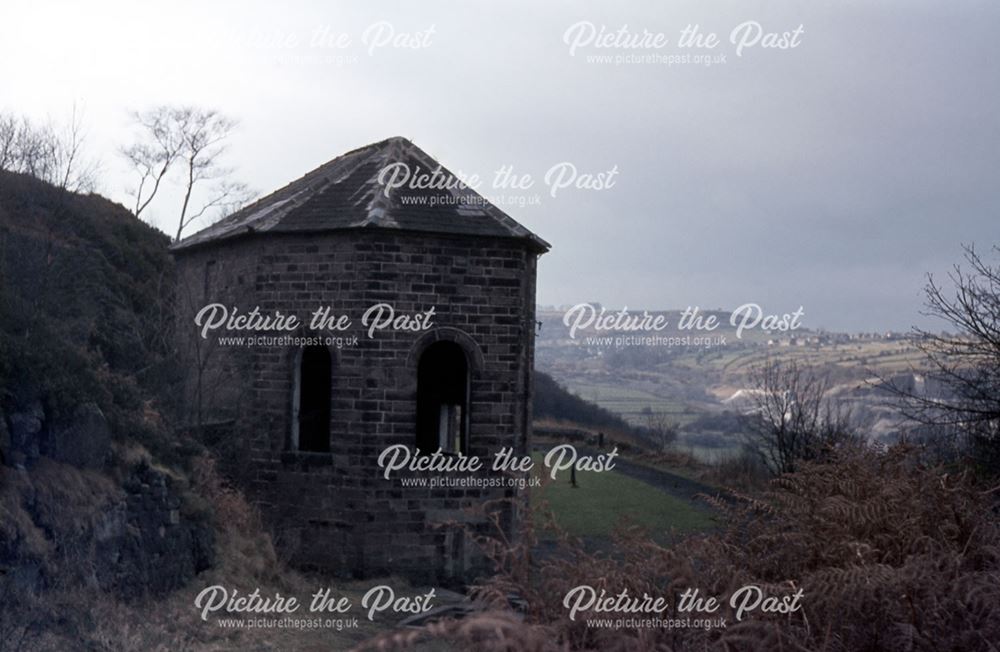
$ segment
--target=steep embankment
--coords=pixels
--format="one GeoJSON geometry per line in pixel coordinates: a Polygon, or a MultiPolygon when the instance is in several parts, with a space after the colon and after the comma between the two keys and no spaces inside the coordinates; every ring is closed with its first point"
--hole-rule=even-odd
{"type": "Polygon", "coordinates": [[[556,422],[566,422],[577,426],[599,430],[608,430],[640,437],[644,436],[642,430],[631,425],[618,415],[568,391],[548,374],[536,370],[534,376],[533,416],[536,421],[550,420],[556,422]]]}
{"type": "MultiPolygon", "coordinates": [[[[5,391],[3,407],[8,416],[14,411],[31,411],[40,401],[47,417],[59,421],[70,420],[78,407],[92,402],[105,414],[115,435],[150,428],[140,405],[167,376],[163,372],[169,324],[167,293],[171,270],[166,237],[102,197],[70,194],[27,176],[0,173],[0,385],[5,391]]],[[[31,458],[32,450],[22,452],[31,458]]]]}
{"type": "Polygon", "coordinates": [[[164,422],[165,407],[154,397],[167,395],[175,374],[171,368],[169,295],[171,268],[166,237],[103,197],[72,194],[24,175],[0,173],[0,605],[0,650],[6,634],[29,631],[46,611],[36,608],[48,593],[84,588],[121,596],[154,594],[179,586],[212,563],[214,545],[207,512],[188,489],[184,468],[196,446],[177,442],[164,422]]]}

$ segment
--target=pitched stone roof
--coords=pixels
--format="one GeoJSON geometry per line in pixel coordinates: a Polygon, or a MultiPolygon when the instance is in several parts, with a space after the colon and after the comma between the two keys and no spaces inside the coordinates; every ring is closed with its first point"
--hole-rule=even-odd
{"type": "Polygon", "coordinates": [[[457,179],[432,158],[405,138],[395,137],[345,153],[235,213],[171,246],[172,250],[180,250],[251,233],[314,232],[347,229],[388,229],[492,237],[524,238],[540,252],[547,250],[549,245],[470,188],[460,187],[413,189],[407,185],[385,191],[385,185],[379,181],[380,172],[389,165],[402,163],[412,175],[431,175],[436,171],[450,179],[457,179]]]}

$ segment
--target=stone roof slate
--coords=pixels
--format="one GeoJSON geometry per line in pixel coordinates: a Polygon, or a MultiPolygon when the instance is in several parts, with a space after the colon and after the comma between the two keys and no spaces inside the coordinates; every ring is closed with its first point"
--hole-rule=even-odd
{"type": "Polygon", "coordinates": [[[446,188],[411,188],[407,185],[386,191],[379,179],[381,171],[388,166],[401,163],[400,171],[407,170],[413,175],[430,175],[436,171],[450,180],[457,178],[408,139],[395,137],[345,153],[270,194],[200,231],[172,245],[173,250],[182,250],[252,233],[318,232],[347,229],[393,229],[422,232],[526,239],[539,253],[549,250],[548,244],[470,188],[452,183],[446,188]]]}

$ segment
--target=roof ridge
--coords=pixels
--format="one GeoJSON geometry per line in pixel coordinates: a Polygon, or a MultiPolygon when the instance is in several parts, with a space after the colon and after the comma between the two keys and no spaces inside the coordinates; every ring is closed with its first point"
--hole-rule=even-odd
{"type": "Polygon", "coordinates": [[[392,202],[387,193],[379,191],[379,178],[388,164],[396,160],[402,160],[406,149],[417,149],[413,143],[402,137],[394,137],[381,142],[381,147],[375,150],[381,152],[381,164],[377,169],[373,177],[369,178],[367,185],[375,189],[373,194],[366,207],[366,216],[361,225],[398,226],[398,222],[391,217],[392,202]]]}
{"type": "Polygon", "coordinates": [[[172,249],[177,250],[250,232],[321,231],[331,229],[377,227],[443,233],[523,238],[529,239],[541,250],[547,250],[549,245],[500,209],[434,158],[406,138],[395,136],[341,154],[228,216],[172,245],[172,249]],[[441,171],[463,183],[446,185],[442,190],[450,197],[449,201],[428,203],[400,201],[396,186],[387,187],[382,176],[387,166],[396,162],[441,171]]]}
{"type": "Polygon", "coordinates": [[[277,189],[251,202],[225,219],[229,219],[246,211],[251,211],[259,204],[281,194],[295,186],[303,184],[309,179],[319,176],[320,172],[332,167],[336,164],[341,163],[347,158],[367,150],[376,150],[393,141],[401,141],[410,142],[402,136],[395,136],[350,150],[331,159],[307,172],[277,189]]]}

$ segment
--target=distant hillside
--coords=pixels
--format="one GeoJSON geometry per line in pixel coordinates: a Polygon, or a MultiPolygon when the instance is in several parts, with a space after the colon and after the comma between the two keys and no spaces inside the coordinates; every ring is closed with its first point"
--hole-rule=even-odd
{"type": "Polygon", "coordinates": [[[614,429],[638,435],[638,430],[616,414],[584,399],[568,391],[549,375],[535,370],[534,381],[533,415],[535,419],[551,419],[559,421],[569,421],[579,426],[588,427],[595,429],[614,429]]]}

